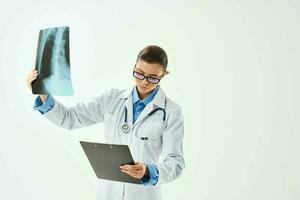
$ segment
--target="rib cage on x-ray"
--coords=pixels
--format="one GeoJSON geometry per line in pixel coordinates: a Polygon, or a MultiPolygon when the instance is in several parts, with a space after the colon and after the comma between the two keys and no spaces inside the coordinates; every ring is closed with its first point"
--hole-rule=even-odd
{"type": "Polygon", "coordinates": [[[36,63],[36,67],[38,71],[38,78],[34,81],[32,86],[34,94],[40,94],[63,95],[73,95],[73,90],[71,82],[70,71],[69,43],[69,27],[55,27],[57,28],[52,28],[41,30],[39,35],[39,39],[37,52],[36,63]]]}

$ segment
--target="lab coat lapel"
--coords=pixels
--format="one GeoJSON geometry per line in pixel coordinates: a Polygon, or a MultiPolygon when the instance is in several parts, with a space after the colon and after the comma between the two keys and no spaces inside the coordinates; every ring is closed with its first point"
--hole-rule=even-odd
{"type": "Polygon", "coordinates": [[[146,117],[147,117],[147,116],[153,109],[153,102],[150,102],[150,104],[149,102],[140,114],[136,120],[133,126],[133,127],[141,121],[146,117]]]}
{"type": "MultiPolygon", "coordinates": [[[[132,125],[133,119],[132,120],[133,116],[133,111],[132,96],[132,92],[133,88],[129,89],[128,89],[123,92],[120,97],[126,99],[124,103],[124,104],[127,109],[127,122],[132,125]]],[[[123,115],[122,120],[123,121],[125,117],[123,115]]]]}
{"type": "Polygon", "coordinates": [[[160,90],[158,90],[156,95],[153,100],[153,103],[155,107],[159,107],[165,109],[165,106],[166,96],[164,92],[161,88],[161,85],[159,89],[160,90]]]}
{"type": "Polygon", "coordinates": [[[127,109],[127,122],[132,125],[133,121],[132,119],[133,117],[133,108],[132,99],[132,95],[130,95],[125,101],[125,105],[127,109]]]}

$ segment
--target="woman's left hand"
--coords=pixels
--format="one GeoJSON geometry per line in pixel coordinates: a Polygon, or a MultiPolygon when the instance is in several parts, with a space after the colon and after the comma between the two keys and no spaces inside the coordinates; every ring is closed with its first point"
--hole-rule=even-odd
{"type": "Polygon", "coordinates": [[[148,171],[147,166],[145,163],[141,162],[135,162],[135,164],[133,165],[126,165],[120,166],[121,171],[135,178],[140,179],[145,175],[148,175],[148,171]]]}

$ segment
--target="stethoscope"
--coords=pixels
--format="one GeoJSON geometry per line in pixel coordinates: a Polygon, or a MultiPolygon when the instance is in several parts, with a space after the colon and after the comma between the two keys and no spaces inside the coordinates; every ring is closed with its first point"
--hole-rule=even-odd
{"type": "MultiPolygon", "coordinates": [[[[124,113],[124,121],[121,123],[120,128],[122,132],[127,134],[128,133],[131,131],[131,128],[129,124],[127,119],[128,111],[126,107],[125,106],[124,113]]],[[[155,109],[151,111],[148,115],[149,116],[150,116],[156,112],[161,110],[163,113],[163,120],[165,123],[166,113],[165,109],[161,108],[155,108],[155,109]]]]}

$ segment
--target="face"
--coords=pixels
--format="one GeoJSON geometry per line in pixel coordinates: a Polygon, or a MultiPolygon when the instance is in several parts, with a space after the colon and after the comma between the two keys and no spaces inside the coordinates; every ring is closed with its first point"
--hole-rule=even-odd
{"type": "MultiPolygon", "coordinates": [[[[150,64],[145,61],[139,59],[137,62],[134,70],[146,76],[149,76],[162,79],[163,77],[160,76],[164,75],[164,76],[170,72],[166,71],[165,73],[165,69],[162,65],[155,63],[150,64]]],[[[143,80],[142,80],[135,78],[135,80],[138,91],[142,98],[147,96],[153,90],[156,88],[157,84],[149,83],[146,78],[143,80]]]]}

